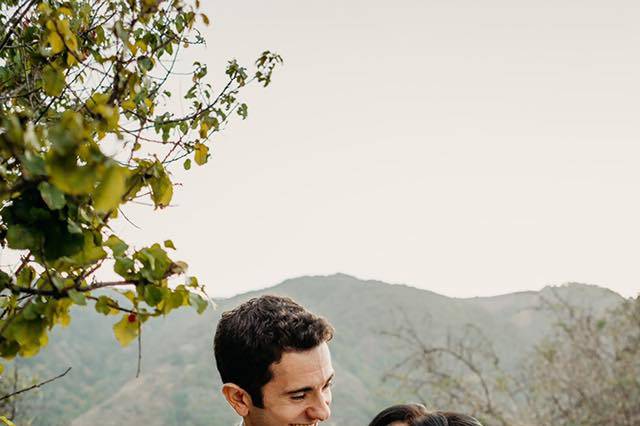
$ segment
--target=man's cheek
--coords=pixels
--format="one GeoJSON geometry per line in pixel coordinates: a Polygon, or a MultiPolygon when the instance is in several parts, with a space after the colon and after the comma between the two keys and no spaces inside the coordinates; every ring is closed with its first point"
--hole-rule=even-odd
{"type": "Polygon", "coordinates": [[[276,417],[280,419],[284,423],[288,424],[297,423],[301,422],[301,419],[304,415],[304,410],[299,406],[295,404],[283,404],[278,407],[277,413],[274,413],[276,417]]]}

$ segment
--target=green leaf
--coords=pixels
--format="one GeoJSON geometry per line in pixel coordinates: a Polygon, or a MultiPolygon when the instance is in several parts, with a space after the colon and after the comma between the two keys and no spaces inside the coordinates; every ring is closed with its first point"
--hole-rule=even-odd
{"type": "Polygon", "coordinates": [[[183,164],[184,169],[186,170],[190,170],[191,166],[191,161],[190,159],[186,159],[183,164]]]}
{"type": "Polygon", "coordinates": [[[21,356],[28,357],[33,356],[38,353],[41,347],[47,344],[48,340],[46,330],[45,318],[39,317],[32,320],[20,319],[13,322],[11,324],[5,332],[5,336],[12,338],[19,344],[19,353],[21,356]]]}
{"type": "Polygon", "coordinates": [[[110,235],[108,239],[105,241],[104,245],[108,247],[112,250],[114,256],[121,256],[125,253],[129,246],[123,241],[115,235],[110,235]]]}
{"type": "Polygon", "coordinates": [[[69,298],[76,304],[79,305],[86,305],[86,299],[84,294],[74,289],[68,291],[69,298]]]}
{"type": "Polygon", "coordinates": [[[97,187],[93,194],[94,206],[95,210],[99,213],[107,213],[119,206],[123,197],[127,191],[127,180],[129,176],[129,169],[116,165],[112,165],[106,172],[103,179],[97,187]]]}
{"type": "Polygon", "coordinates": [[[192,276],[193,277],[187,277],[185,285],[188,287],[194,288],[198,288],[199,284],[197,278],[192,276]]]}
{"type": "Polygon", "coordinates": [[[41,245],[43,237],[41,232],[36,229],[27,227],[22,225],[17,224],[15,225],[10,225],[7,231],[6,239],[9,247],[16,250],[25,249],[30,249],[37,250],[41,245]]]}
{"type": "Polygon", "coordinates": [[[47,162],[47,171],[51,177],[51,181],[54,185],[67,194],[76,195],[82,195],[90,193],[93,189],[97,178],[97,174],[95,168],[91,165],[76,166],[75,159],[71,161],[65,160],[64,162],[60,157],[47,162]]]}
{"type": "Polygon", "coordinates": [[[67,221],[67,229],[69,233],[74,234],[82,234],[83,231],[81,227],[74,221],[70,218],[68,218],[67,221]]]}
{"type": "Polygon", "coordinates": [[[79,266],[91,265],[107,256],[106,252],[101,245],[96,245],[93,234],[89,231],[85,231],[82,236],[79,236],[82,243],[78,252],[72,256],[64,258],[64,259],[74,265],[79,266]]]}
{"type": "Polygon", "coordinates": [[[99,313],[106,315],[114,314],[118,314],[120,311],[113,307],[118,306],[116,301],[106,296],[100,296],[96,302],[95,306],[95,310],[99,313]]]}
{"type": "Polygon", "coordinates": [[[65,289],[65,280],[64,280],[60,277],[56,275],[52,275],[54,276],[51,276],[51,282],[54,286],[56,288],[61,291],[64,287],[65,289]]]}
{"type": "Polygon", "coordinates": [[[114,324],[113,328],[115,336],[118,341],[120,345],[124,347],[131,343],[138,335],[138,331],[139,325],[137,317],[131,322],[132,317],[131,314],[127,315],[125,314],[120,321],[114,324]]]}
{"type": "Polygon", "coordinates": [[[156,177],[152,178],[150,184],[152,192],[151,197],[157,207],[163,208],[169,205],[173,195],[173,185],[169,177],[163,167],[156,177]]]}
{"type": "Polygon", "coordinates": [[[42,198],[51,210],[58,210],[62,208],[66,203],[64,193],[54,186],[46,182],[41,182],[38,186],[42,198]]]}
{"type": "Polygon", "coordinates": [[[162,301],[163,297],[163,293],[160,287],[153,285],[149,284],[144,287],[144,299],[147,304],[152,307],[158,305],[162,301]]]}
{"type": "Polygon", "coordinates": [[[208,303],[204,298],[199,295],[195,293],[191,292],[189,295],[189,299],[190,305],[196,308],[198,314],[202,314],[207,308],[208,307],[208,303]]]}
{"type": "Polygon", "coordinates": [[[148,71],[152,69],[154,65],[152,59],[147,56],[141,56],[137,58],[137,62],[139,67],[142,71],[148,71]]]}
{"type": "Polygon", "coordinates": [[[39,303],[29,303],[25,308],[23,312],[23,318],[27,320],[34,320],[40,318],[42,315],[43,305],[39,303]]]}
{"type": "Polygon", "coordinates": [[[35,278],[36,274],[35,270],[31,266],[27,266],[21,270],[17,277],[17,285],[20,287],[28,288],[31,284],[35,278]]]}
{"type": "Polygon", "coordinates": [[[172,240],[165,240],[164,242],[164,246],[167,248],[172,248],[170,249],[176,250],[176,248],[173,243],[172,240]]]}
{"type": "Polygon", "coordinates": [[[240,115],[241,116],[243,120],[247,118],[248,114],[248,106],[246,103],[242,103],[239,107],[237,111],[238,115],[240,115]]]}
{"type": "Polygon", "coordinates": [[[134,272],[134,262],[132,259],[125,257],[116,257],[114,267],[114,271],[123,278],[128,279],[134,272]]]}
{"type": "Polygon", "coordinates": [[[27,173],[34,176],[46,175],[45,162],[43,158],[29,151],[26,151],[21,161],[25,168],[27,173]]]}
{"type": "Polygon", "coordinates": [[[161,248],[159,244],[155,244],[150,247],[142,249],[134,254],[134,258],[142,263],[143,267],[140,271],[140,275],[151,282],[155,282],[165,278],[165,275],[168,271],[172,263],[171,259],[167,255],[165,251],[161,248]]]}
{"type": "MultiPolygon", "coordinates": [[[[0,422],[7,426],[16,426],[15,423],[14,423],[6,417],[2,415],[1,417],[0,415],[0,422]]],[[[0,371],[0,375],[4,369],[5,368],[0,365],[2,368],[0,371]]]]}
{"type": "Polygon", "coordinates": [[[66,328],[71,322],[71,317],[69,313],[70,308],[73,304],[71,300],[67,298],[68,299],[60,299],[55,301],[51,301],[47,304],[54,307],[50,310],[51,313],[49,317],[50,319],[50,324],[59,324],[66,328]]]}
{"type": "Polygon", "coordinates": [[[127,30],[126,30],[122,21],[123,20],[119,20],[115,22],[114,27],[115,32],[119,39],[123,41],[125,43],[127,43],[129,38],[129,34],[127,30]]]}
{"type": "Polygon", "coordinates": [[[70,233],[68,223],[56,220],[50,222],[43,226],[44,240],[44,255],[47,260],[54,260],[64,257],[81,255],[81,253],[84,248],[84,238],[82,234],[74,233],[70,233]]]}
{"type": "MultiPolygon", "coordinates": [[[[8,274],[3,271],[0,270],[0,288],[3,288],[8,285],[11,284],[12,278],[8,274]]],[[[18,285],[20,285],[20,282],[18,282],[18,285]]],[[[25,267],[23,270],[26,269],[25,267]]]]}
{"type": "Polygon", "coordinates": [[[46,94],[50,96],[59,96],[62,92],[65,86],[65,77],[62,71],[57,69],[50,65],[44,67],[42,75],[43,83],[43,87],[46,94]]]}
{"type": "Polygon", "coordinates": [[[52,143],[53,151],[50,151],[48,162],[58,162],[61,167],[70,171],[77,167],[75,153],[80,144],[85,141],[87,134],[84,124],[85,124],[83,115],[72,110],[66,110],[58,121],[49,126],[48,135],[48,140],[52,143]]]}

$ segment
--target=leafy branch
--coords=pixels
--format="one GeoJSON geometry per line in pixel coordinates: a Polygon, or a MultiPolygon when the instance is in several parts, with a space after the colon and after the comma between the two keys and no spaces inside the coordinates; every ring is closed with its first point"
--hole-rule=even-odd
{"type": "Polygon", "coordinates": [[[121,216],[127,204],[146,198],[155,210],[169,207],[176,187],[171,167],[178,158],[184,158],[183,169],[190,170],[192,161],[203,166],[210,157],[210,141],[233,116],[246,118],[249,110],[240,93],[249,84],[269,85],[275,68],[283,62],[280,56],[269,51],[262,52],[251,69],[229,60],[223,84],[217,87],[209,78],[206,64],[195,62],[191,71],[175,70],[181,50],[206,44],[196,21],[208,22],[208,17],[199,11],[199,1],[125,0],[24,1],[0,0],[0,26],[7,29],[0,43],[0,187],[0,246],[17,254],[20,259],[13,268],[0,268],[0,357],[33,356],[47,343],[49,331],[56,326],[70,324],[72,306],[86,307],[90,301],[97,313],[121,317],[113,326],[116,339],[124,346],[137,339],[140,349],[142,324],[151,318],[163,316],[180,307],[191,306],[201,313],[210,304],[203,285],[187,273],[187,263],[173,258],[174,244],[169,240],[135,248],[127,244],[124,237],[113,232],[111,222],[121,216]],[[176,100],[166,87],[168,80],[189,77],[192,84],[184,96],[176,100]],[[117,279],[97,281],[94,276],[110,264],[117,279]],[[186,104],[187,114],[176,115],[171,107],[176,101],[186,104]],[[117,145],[116,155],[105,155],[105,145],[117,145]]]}

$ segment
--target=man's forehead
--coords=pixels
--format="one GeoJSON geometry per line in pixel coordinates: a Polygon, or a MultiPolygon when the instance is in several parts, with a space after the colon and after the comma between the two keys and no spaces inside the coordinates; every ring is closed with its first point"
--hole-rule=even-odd
{"type": "Polygon", "coordinates": [[[284,351],[279,362],[275,363],[270,367],[273,375],[272,381],[277,383],[282,386],[290,387],[316,385],[322,384],[334,374],[329,350],[326,342],[320,345],[307,351],[284,351]]]}

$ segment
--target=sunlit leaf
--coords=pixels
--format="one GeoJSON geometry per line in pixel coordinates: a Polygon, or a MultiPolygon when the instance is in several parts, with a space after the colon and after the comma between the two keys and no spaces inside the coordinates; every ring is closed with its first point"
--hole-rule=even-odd
{"type": "Polygon", "coordinates": [[[171,201],[173,194],[173,185],[169,177],[164,168],[160,168],[158,172],[158,176],[151,179],[150,183],[152,191],[151,197],[157,207],[165,207],[169,205],[171,201]]]}
{"type": "Polygon", "coordinates": [[[126,346],[132,342],[138,335],[139,326],[137,318],[133,317],[132,318],[132,314],[124,314],[120,321],[114,324],[113,328],[115,336],[122,347],[126,346]]]}
{"type": "Polygon", "coordinates": [[[112,250],[114,256],[121,256],[125,253],[128,248],[127,244],[115,235],[110,235],[104,244],[112,250]]]}
{"type": "Polygon", "coordinates": [[[64,50],[64,43],[62,39],[55,30],[51,31],[50,31],[47,39],[48,43],[51,48],[51,53],[55,55],[55,54],[59,53],[64,50]]]}
{"type": "Polygon", "coordinates": [[[194,158],[195,162],[199,165],[202,165],[206,163],[208,159],[208,156],[209,148],[205,145],[201,143],[196,143],[194,147],[195,154],[194,158]]]}
{"type": "MultiPolygon", "coordinates": [[[[16,426],[14,422],[13,422],[3,415],[0,415],[0,422],[7,426],[16,426]]],[[[0,369],[0,375],[4,369],[3,366],[1,371],[0,369]]]]}
{"type": "Polygon", "coordinates": [[[116,165],[112,165],[106,172],[102,180],[93,193],[94,207],[98,213],[106,213],[116,208],[123,201],[123,197],[127,191],[127,180],[130,174],[128,169],[124,167],[116,165]]]}
{"type": "Polygon", "coordinates": [[[74,160],[70,161],[61,157],[52,157],[46,164],[48,172],[54,185],[64,192],[71,195],[79,195],[91,193],[97,179],[97,173],[95,168],[89,165],[78,166],[74,160]]]}

